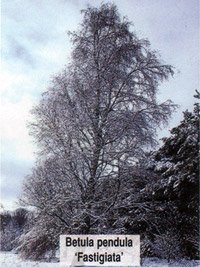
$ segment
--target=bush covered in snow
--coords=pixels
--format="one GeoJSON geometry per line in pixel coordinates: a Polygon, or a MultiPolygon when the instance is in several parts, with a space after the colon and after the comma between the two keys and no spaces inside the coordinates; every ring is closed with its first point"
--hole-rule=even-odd
{"type": "Polygon", "coordinates": [[[0,237],[1,235],[0,242],[0,250],[5,251],[9,251],[16,247],[17,245],[17,237],[19,237],[22,233],[24,231],[27,220],[28,211],[26,209],[20,208],[12,212],[5,211],[1,212],[0,217],[0,237]]]}

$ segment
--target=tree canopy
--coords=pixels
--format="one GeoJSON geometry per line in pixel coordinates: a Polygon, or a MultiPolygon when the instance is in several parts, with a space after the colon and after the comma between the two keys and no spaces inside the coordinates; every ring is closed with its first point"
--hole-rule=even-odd
{"type": "Polygon", "coordinates": [[[55,225],[65,226],[65,231],[77,233],[100,233],[107,213],[117,204],[117,198],[121,189],[121,182],[129,169],[137,164],[138,160],[143,157],[146,148],[156,144],[156,129],[167,122],[176,105],[169,100],[160,104],[157,99],[157,94],[160,83],[174,74],[172,66],[164,64],[156,52],[152,50],[148,41],[144,39],[139,39],[135,33],[131,31],[131,23],[125,18],[121,18],[115,5],[109,4],[103,4],[98,8],[90,7],[83,11],[83,21],[79,30],[70,34],[73,44],[71,61],[60,74],[55,75],[48,90],[43,94],[40,103],[31,111],[35,119],[30,126],[31,132],[39,146],[40,151],[37,163],[31,175],[25,180],[23,202],[28,205],[35,206],[41,214],[40,221],[54,218],[55,225]]]}

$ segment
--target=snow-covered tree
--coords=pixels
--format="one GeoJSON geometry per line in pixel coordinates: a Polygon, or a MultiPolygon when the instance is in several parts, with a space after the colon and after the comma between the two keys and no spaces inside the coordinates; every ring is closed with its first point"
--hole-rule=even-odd
{"type": "MultiPolygon", "coordinates": [[[[118,229],[123,229],[124,233],[135,234],[140,234],[142,243],[141,248],[142,255],[156,256],[171,259],[183,257],[198,258],[199,242],[198,244],[199,230],[199,173],[198,168],[199,156],[198,152],[199,110],[199,104],[195,103],[194,112],[184,112],[184,117],[180,124],[171,130],[171,136],[163,139],[163,144],[161,148],[154,152],[147,153],[147,158],[140,162],[140,168],[134,167],[127,176],[131,183],[126,180],[125,190],[121,190],[121,196],[122,200],[114,212],[120,215],[112,218],[114,221],[113,225],[118,229]]],[[[198,91],[195,97],[200,99],[198,91]]]]}
{"type": "MultiPolygon", "coordinates": [[[[171,230],[173,236],[175,232],[179,238],[179,243],[183,255],[191,258],[198,257],[199,217],[199,134],[199,105],[197,102],[193,112],[185,111],[183,119],[178,126],[173,128],[171,131],[171,136],[163,139],[163,145],[154,155],[154,160],[149,166],[161,177],[158,180],[150,185],[147,185],[144,191],[152,201],[152,209],[160,206],[161,214],[157,214],[160,235],[166,235],[165,230],[171,230]],[[166,212],[167,217],[163,216],[166,212]]],[[[199,98],[199,93],[197,92],[196,98],[199,98]]]]}
{"type": "Polygon", "coordinates": [[[175,107],[170,100],[159,104],[156,97],[160,82],[169,78],[173,73],[172,67],[163,63],[155,51],[151,49],[148,41],[137,37],[130,29],[130,23],[125,18],[121,19],[115,5],[103,4],[98,8],[90,7],[83,11],[84,16],[80,31],[71,34],[74,47],[71,62],[61,74],[55,76],[49,89],[43,94],[40,104],[35,107],[32,112],[36,119],[31,125],[31,134],[35,137],[40,149],[38,162],[33,172],[25,182],[24,189],[24,203],[34,206],[47,216],[54,218],[66,226],[66,231],[74,231],[78,233],[97,232],[106,215],[115,204],[120,190],[121,180],[126,169],[135,165],[139,158],[143,156],[145,148],[156,143],[156,129],[167,121],[175,107]],[[104,186],[106,190],[99,190],[104,186]]]}

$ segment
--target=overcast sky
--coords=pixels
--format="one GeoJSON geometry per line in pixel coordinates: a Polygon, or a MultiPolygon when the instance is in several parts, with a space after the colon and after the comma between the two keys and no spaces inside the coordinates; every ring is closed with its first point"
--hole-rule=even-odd
{"type": "MultiPolygon", "coordinates": [[[[2,0],[1,13],[1,29],[2,33],[1,40],[2,46],[1,61],[2,65],[1,86],[1,153],[1,202],[7,210],[16,208],[15,202],[20,194],[22,181],[27,174],[29,174],[34,163],[34,152],[36,148],[25,124],[30,120],[29,109],[39,101],[41,93],[46,90],[51,76],[61,70],[70,59],[71,45],[67,34],[68,30],[76,30],[81,20],[80,10],[86,8],[88,4],[98,6],[103,1],[93,0],[2,0]]],[[[140,38],[148,38],[153,49],[158,50],[165,63],[173,65],[176,69],[175,76],[160,86],[159,100],[163,101],[169,98],[181,106],[170,121],[169,126],[160,133],[160,137],[167,135],[170,128],[176,125],[182,118],[182,112],[186,109],[192,110],[193,96],[195,89],[199,88],[199,60],[198,56],[199,52],[198,42],[199,38],[199,0],[113,0],[122,16],[126,16],[134,23],[133,29],[140,38]]]]}

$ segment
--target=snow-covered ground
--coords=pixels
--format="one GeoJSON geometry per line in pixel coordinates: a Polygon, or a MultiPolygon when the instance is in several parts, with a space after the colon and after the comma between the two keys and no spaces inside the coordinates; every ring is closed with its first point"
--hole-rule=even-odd
{"type": "MultiPolygon", "coordinates": [[[[41,262],[25,261],[21,260],[18,256],[18,255],[11,252],[0,252],[0,267],[59,267],[59,263],[49,263],[41,262]]],[[[173,262],[169,264],[164,260],[160,260],[156,258],[145,258],[144,263],[143,261],[142,267],[200,267],[200,262],[196,261],[188,261],[184,260],[179,262],[173,262]]]]}
{"type": "Polygon", "coordinates": [[[18,256],[18,255],[11,252],[0,252],[0,267],[59,267],[59,263],[49,263],[43,262],[25,261],[21,260],[18,256]]]}

